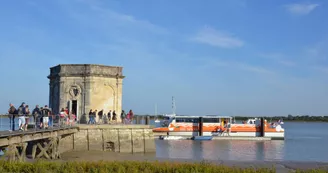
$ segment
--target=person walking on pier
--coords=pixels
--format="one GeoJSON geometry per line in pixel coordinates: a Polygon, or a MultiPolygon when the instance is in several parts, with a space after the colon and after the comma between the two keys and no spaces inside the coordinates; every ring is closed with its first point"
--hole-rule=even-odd
{"type": "Polygon", "coordinates": [[[15,114],[17,113],[16,109],[12,103],[9,104],[10,107],[8,111],[9,115],[8,114],[9,120],[9,129],[10,131],[14,131],[15,129],[15,123],[14,118],[15,120],[15,114]]]}
{"type": "Polygon", "coordinates": [[[98,121],[97,120],[97,112],[99,111],[95,110],[93,113],[93,122],[95,125],[98,121]]]}
{"type": "Polygon", "coordinates": [[[103,110],[102,110],[98,112],[98,124],[103,124],[103,110]]]}
{"type": "Polygon", "coordinates": [[[92,124],[93,114],[92,109],[90,109],[89,114],[89,119],[88,124],[92,124]]]}

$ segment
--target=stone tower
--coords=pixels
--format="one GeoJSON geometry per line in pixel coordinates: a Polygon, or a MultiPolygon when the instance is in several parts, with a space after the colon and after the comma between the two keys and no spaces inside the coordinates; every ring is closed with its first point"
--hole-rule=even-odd
{"type": "Polygon", "coordinates": [[[120,121],[120,115],[122,108],[122,82],[124,77],[122,73],[122,67],[87,64],[61,64],[50,68],[50,74],[48,77],[50,81],[49,102],[49,107],[53,110],[55,114],[59,113],[61,108],[69,108],[70,112],[75,112],[78,120],[82,123],[87,121],[90,109],[99,111],[103,110],[103,114],[107,114],[109,110],[115,110],[117,115],[117,120],[120,121]]]}

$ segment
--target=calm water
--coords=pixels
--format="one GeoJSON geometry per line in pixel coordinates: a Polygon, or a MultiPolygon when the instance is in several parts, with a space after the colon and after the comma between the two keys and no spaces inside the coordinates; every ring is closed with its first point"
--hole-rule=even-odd
{"type": "Polygon", "coordinates": [[[156,140],[156,156],[163,158],[177,158],[203,160],[201,159],[210,160],[238,160],[251,161],[255,160],[274,161],[317,161],[328,162],[328,147],[325,146],[328,144],[328,123],[315,123],[309,122],[305,123],[301,122],[287,122],[282,126],[286,129],[284,141],[215,141],[217,140],[209,141],[202,141],[180,140],[181,141],[156,140]]]}
{"type": "MultiPolygon", "coordinates": [[[[319,161],[328,162],[328,147],[325,146],[328,144],[328,123],[317,123],[309,122],[305,123],[301,122],[287,122],[282,126],[286,129],[284,141],[204,141],[200,141],[182,140],[178,141],[156,140],[156,157],[163,158],[175,158],[204,160],[244,160],[250,161],[254,160],[275,161],[319,161]]],[[[7,118],[0,118],[0,130],[8,130],[9,126],[9,122],[7,118]]],[[[154,125],[156,123],[150,122],[154,125]]]]}

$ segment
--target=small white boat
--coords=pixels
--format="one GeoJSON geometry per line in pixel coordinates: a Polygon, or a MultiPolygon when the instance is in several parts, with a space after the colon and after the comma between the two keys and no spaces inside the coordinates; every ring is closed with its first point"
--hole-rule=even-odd
{"type": "Polygon", "coordinates": [[[160,136],[159,139],[164,140],[189,140],[192,138],[190,137],[176,136],[160,136]]]}
{"type": "Polygon", "coordinates": [[[161,120],[157,119],[153,122],[158,123],[160,123],[160,121],[161,120]]]}

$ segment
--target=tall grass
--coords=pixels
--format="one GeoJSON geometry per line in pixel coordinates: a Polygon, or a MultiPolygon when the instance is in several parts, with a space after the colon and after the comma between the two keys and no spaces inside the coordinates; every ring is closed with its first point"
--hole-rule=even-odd
{"type": "MultiPolygon", "coordinates": [[[[266,168],[241,168],[210,164],[205,162],[201,163],[184,163],[162,162],[155,162],[133,161],[117,161],[111,162],[107,161],[93,162],[56,162],[38,161],[33,163],[23,162],[14,162],[0,161],[0,172],[25,173],[108,173],[112,172],[115,173],[273,173],[277,171],[273,168],[270,169],[266,168]]],[[[313,173],[319,173],[321,170],[313,170],[313,173]]]]}

